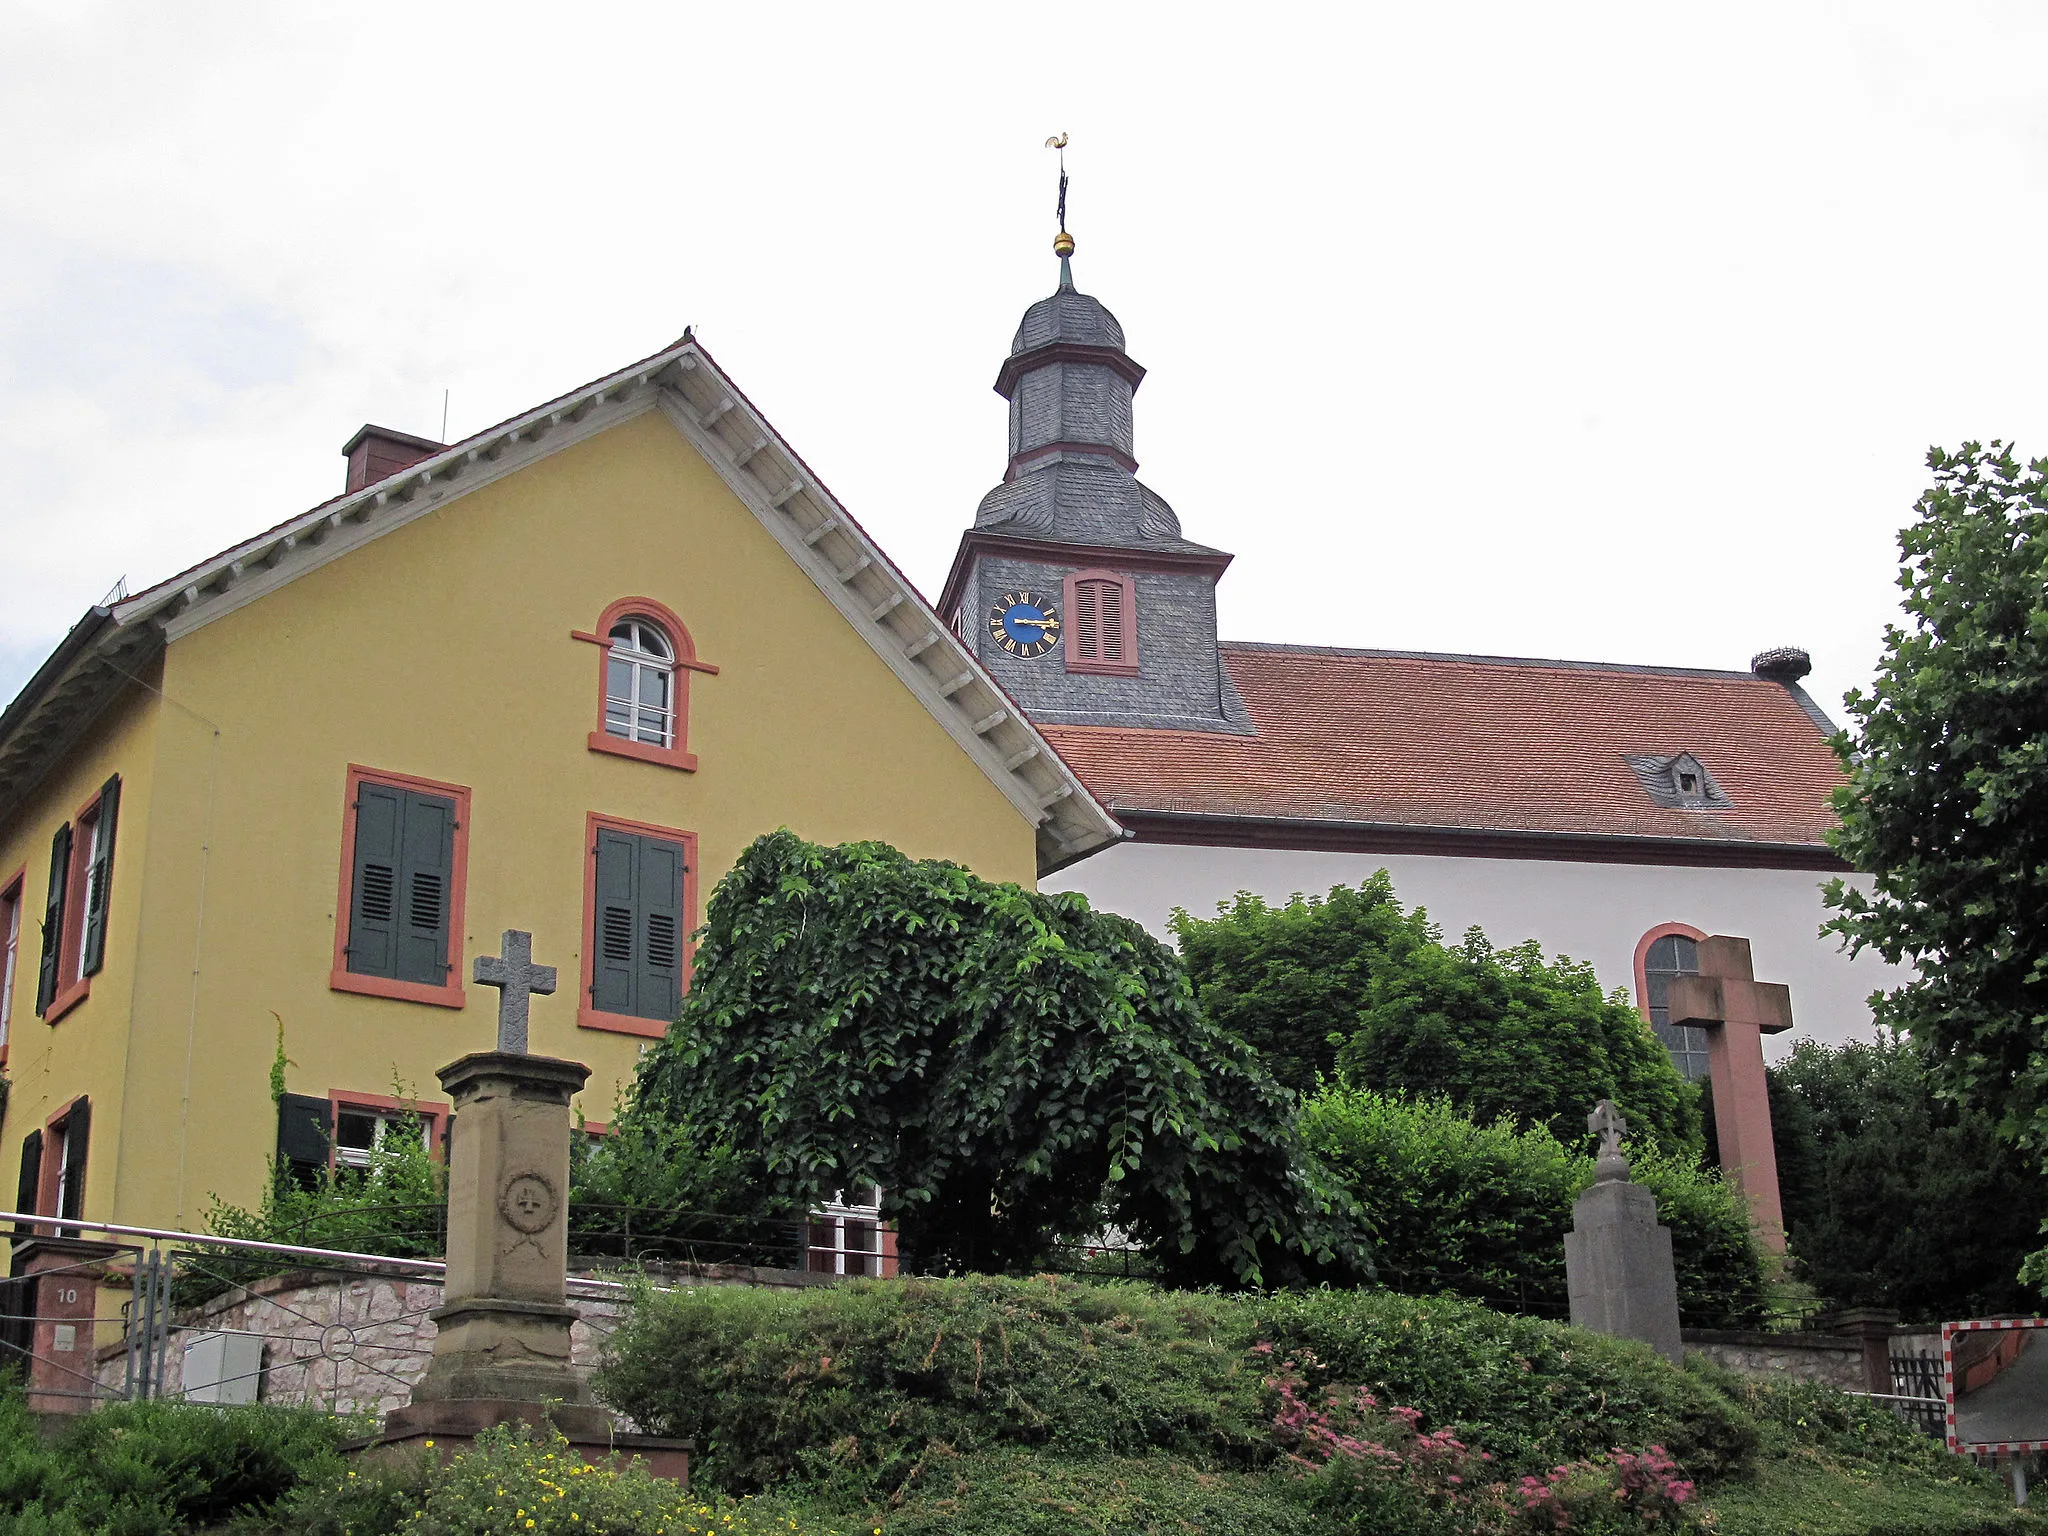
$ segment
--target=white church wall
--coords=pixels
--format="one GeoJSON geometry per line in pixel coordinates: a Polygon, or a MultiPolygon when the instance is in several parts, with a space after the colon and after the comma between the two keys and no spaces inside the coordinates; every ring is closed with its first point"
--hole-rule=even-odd
{"type": "Polygon", "coordinates": [[[1082,891],[1096,906],[1132,917],[1171,943],[1166,919],[1176,905],[1203,917],[1244,889],[1270,902],[1359,883],[1386,868],[1404,905],[1422,905],[1450,939],[1477,925],[1500,948],[1535,937],[1548,952],[1591,962],[1604,988],[1622,987],[1634,997],[1634,955],[1641,936],[1659,923],[1688,923],[1706,932],[1750,938],[1757,978],[1790,985],[1795,1031],[1766,1041],[1767,1055],[1777,1060],[1802,1036],[1832,1044],[1874,1032],[1866,998],[1909,974],[1867,953],[1852,960],[1816,931],[1827,916],[1819,891],[1825,877],[1815,872],[1207,847],[1133,843],[1113,847],[1041,882],[1042,889],[1082,891]]]}

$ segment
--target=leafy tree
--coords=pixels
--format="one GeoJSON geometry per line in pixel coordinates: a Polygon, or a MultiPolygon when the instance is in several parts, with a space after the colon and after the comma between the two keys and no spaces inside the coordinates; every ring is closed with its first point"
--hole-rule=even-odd
{"type": "Polygon", "coordinates": [[[1150,1244],[1173,1275],[1191,1281],[1278,1282],[1351,1253],[1349,1223],[1300,1150],[1289,1101],[1242,1042],[1203,1019],[1178,961],[1132,921],[1092,910],[1080,896],[1035,894],[873,843],[821,848],[784,831],[757,840],[719,884],[696,955],[693,982],[678,1022],[642,1061],[634,1113],[657,1115],[729,1145],[763,1196],[796,1206],[837,1190],[879,1185],[909,1249],[923,1266],[1023,1270],[1043,1263],[1058,1238],[1086,1236],[1107,1221],[1150,1244]]]}
{"type": "Polygon", "coordinates": [[[1915,1038],[1948,1091],[1990,1111],[2001,1133],[2039,1160],[2048,1152],[2048,673],[2048,459],[2021,465],[2004,442],[1929,452],[1933,480],[1900,538],[1907,627],[1889,626],[1874,689],[1846,696],[1854,730],[1837,739],[1849,781],[1835,796],[1840,823],[1832,844],[1856,869],[1874,877],[1870,891],[1839,879],[1828,886],[1833,928],[1857,951],[1868,948],[1915,969],[1913,978],[1874,1002],[1880,1021],[1915,1038]]]}
{"type": "Polygon", "coordinates": [[[1172,922],[1203,1007],[1218,1022],[1269,1054],[1279,1078],[1305,1092],[1333,1069],[1354,1086],[1446,1099],[1470,1119],[1487,1124],[1504,1116],[1525,1127],[1545,1126],[1569,1146],[1585,1140],[1584,1117],[1601,1097],[1615,1100],[1639,1135],[1675,1152],[1697,1153],[1700,1135],[1698,1092],[1684,1083],[1642,1016],[1619,996],[1602,994],[1592,967],[1563,957],[1548,960],[1534,941],[1497,951],[1476,928],[1450,947],[1422,909],[1403,910],[1383,870],[1357,888],[1337,887],[1324,899],[1297,897],[1278,909],[1245,892],[1207,922],[1177,911],[1172,922]]]}
{"type": "Polygon", "coordinates": [[[2026,1308],[2018,1270],[2048,1209],[2048,1193],[2018,1150],[2000,1142],[1989,1114],[1938,1098],[1921,1049],[1909,1040],[1887,1039],[1832,1048],[1802,1040],[1788,1060],[1770,1070],[1774,1131],[1787,1231],[1810,1283],[1833,1306],[1891,1306],[1915,1321],[1998,1314],[2026,1308]]]}

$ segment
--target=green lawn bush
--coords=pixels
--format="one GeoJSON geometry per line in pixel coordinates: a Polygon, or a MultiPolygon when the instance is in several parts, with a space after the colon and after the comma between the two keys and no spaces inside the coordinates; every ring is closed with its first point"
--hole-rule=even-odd
{"type": "Polygon", "coordinates": [[[159,1402],[109,1405],[72,1421],[54,1439],[44,1440],[17,1387],[0,1390],[0,1536],[149,1536],[210,1529],[236,1518],[259,1519],[303,1481],[344,1471],[336,1444],[358,1425],[320,1413],[256,1407],[214,1409],[159,1402]]]}
{"type": "MultiPolygon", "coordinates": [[[[1301,1120],[1305,1144],[1361,1204],[1382,1284],[1414,1295],[1450,1292],[1508,1309],[1561,1319],[1569,1310],[1562,1244],[1574,1201],[1593,1178],[1593,1158],[1572,1152],[1544,1127],[1521,1130],[1508,1120],[1477,1124],[1442,1100],[1415,1100],[1365,1089],[1329,1087],[1304,1101],[1301,1120]]],[[[1768,1265],[1739,1192],[1715,1171],[1700,1169],[1685,1150],[1670,1155],[1654,1149],[1634,1154],[1632,1177],[1657,1196],[1660,1221],[1672,1229],[1682,1315],[1690,1327],[1751,1327],[1762,1317],[1768,1265]]]]}

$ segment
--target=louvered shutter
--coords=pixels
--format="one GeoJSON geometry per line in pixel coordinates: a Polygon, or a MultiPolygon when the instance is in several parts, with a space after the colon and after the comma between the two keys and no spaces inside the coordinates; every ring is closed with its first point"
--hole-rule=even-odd
{"type": "Polygon", "coordinates": [[[81,973],[89,976],[97,973],[102,966],[110,898],[110,886],[121,783],[116,774],[108,780],[102,790],[94,832],[94,856],[87,876],[85,921],[81,973]]]}
{"type": "Polygon", "coordinates": [[[46,1013],[58,990],[63,918],[72,845],[72,828],[67,822],[58,829],[53,840],[49,883],[41,932],[41,949],[36,1014],[40,1016],[46,1013]]]}
{"type": "Polygon", "coordinates": [[[280,1170],[302,1185],[316,1184],[329,1162],[331,1139],[331,1103],[328,1099],[304,1095],[286,1094],[279,1099],[276,1155],[280,1170]]]}
{"type": "Polygon", "coordinates": [[[450,799],[409,792],[403,796],[403,823],[400,847],[396,979],[435,986],[446,985],[449,971],[449,933],[456,806],[450,799]]]}
{"type": "Polygon", "coordinates": [[[1119,584],[1104,581],[1092,584],[1100,588],[1100,656],[1104,662],[1122,663],[1125,659],[1123,625],[1124,590],[1119,584]]]}
{"type": "Polygon", "coordinates": [[[365,782],[357,786],[354,861],[346,968],[353,973],[390,978],[395,976],[398,949],[397,918],[400,842],[404,813],[404,793],[386,786],[365,782]]]}
{"type": "Polygon", "coordinates": [[[682,985],[682,973],[684,849],[678,844],[650,838],[640,838],[638,852],[638,885],[639,945],[634,1014],[668,1023],[678,1015],[682,985]]]}
{"type": "Polygon", "coordinates": [[[1101,613],[1099,591],[1101,584],[1095,581],[1082,581],[1075,586],[1074,625],[1075,654],[1080,660],[1100,660],[1101,638],[1101,613]]]}
{"type": "Polygon", "coordinates": [[[82,1219],[90,1124],[90,1101],[80,1098],[67,1116],[63,1135],[64,1143],[61,1187],[59,1191],[59,1208],[54,1214],[67,1219],[82,1219]]]}
{"type": "MultiPolygon", "coordinates": [[[[35,1213],[39,1194],[43,1141],[43,1132],[39,1129],[31,1132],[23,1139],[15,1210],[24,1213],[35,1213]]],[[[27,1224],[17,1223],[15,1229],[17,1234],[29,1231],[27,1224]]]]}
{"type": "Polygon", "coordinates": [[[639,839],[607,828],[599,828],[595,850],[592,1006],[599,1011],[630,1015],[636,1014],[637,944],[638,916],[637,905],[639,839]]]}

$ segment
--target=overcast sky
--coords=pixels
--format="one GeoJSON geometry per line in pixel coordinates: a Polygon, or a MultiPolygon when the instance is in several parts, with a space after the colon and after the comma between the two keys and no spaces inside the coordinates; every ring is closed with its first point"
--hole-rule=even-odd
{"type": "Polygon", "coordinates": [[[1776,643],[1809,647],[1823,706],[1868,677],[1896,602],[1894,538],[1923,482],[1926,447],[2000,435],[2047,453],[2048,9],[2023,4],[1493,5],[902,7],[5,3],[0,28],[0,699],[119,577],[141,587],[341,490],[341,444],[366,420],[424,435],[464,435],[696,330],[715,356],[929,595],[1004,458],[1003,404],[990,388],[1022,308],[1054,286],[1051,132],[1068,131],[1077,280],[1116,311],[1148,376],[1136,402],[1142,476],[1176,506],[1188,535],[1238,554],[1221,590],[1225,637],[1732,667],[1776,643]]]}

